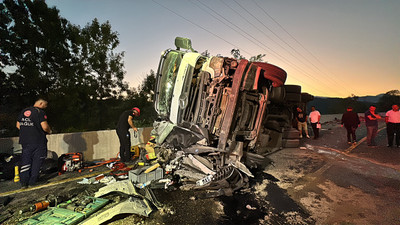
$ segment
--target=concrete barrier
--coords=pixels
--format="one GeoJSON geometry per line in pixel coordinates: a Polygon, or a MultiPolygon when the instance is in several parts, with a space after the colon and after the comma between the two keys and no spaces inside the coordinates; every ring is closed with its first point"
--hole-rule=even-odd
{"type": "MultiPolygon", "coordinates": [[[[89,161],[94,160],[107,160],[111,158],[115,158],[119,152],[119,141],[115,130],[103,130],[101,131],[82,132],[72,133],[67,133],[47,135],[48,143],[48,150],[54,151],[59,156],[65,153],[78,152],[82,152],[85,160],[89,161]]],[[[0,138],[0,153],[8,153],[10,154],[20,152],[23,147],[18,143],[19,139],[18,137],[13,137],[11,138],[0,138]]],[[[131,134],[131,139],[132,145],[145,145],[150,138],[150,133],[153,127],[148,127],[144,128],[139,128],[137,137],[134,137],[134,133],[132,129],[130,130],[131,134]]]]}

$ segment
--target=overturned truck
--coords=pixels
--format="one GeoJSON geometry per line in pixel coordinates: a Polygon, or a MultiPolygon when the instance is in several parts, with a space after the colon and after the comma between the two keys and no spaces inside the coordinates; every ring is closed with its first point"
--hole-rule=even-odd
{"type": "Polygon", "coordinates": [[[177,37],[175,41],[176,49],[169,49],[163,52],[158,66],[154,105],[160,118],[153,131],[157,144],[166,146],[171,149],[182,150],[187,153],[201,155],[212,162],[210,170],[216,173],[232,166],[248,176],[252,176],[248,169],[259,168],[264,168],[268,161],[265,156],[284,147],[298,147],[300,133],[293,126],[294,111],[296,107],[304,107],[307,102],[313,99],[311,95],[301,92],[301,87],[297,85],[284,85],[287,75],[284,70],[272,64],[261,62],[251,62],[245,59],[238,60],[233,58],[218,56],[209,57],[201,55],[193,49],[189,39],[177,37]]]}

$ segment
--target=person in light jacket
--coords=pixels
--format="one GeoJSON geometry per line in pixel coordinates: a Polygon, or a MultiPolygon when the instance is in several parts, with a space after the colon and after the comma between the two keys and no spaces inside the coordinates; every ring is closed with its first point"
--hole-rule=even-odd
{"type": "Polygon", "coordinates": [[[314,133],[314,139],[318,139],[319,137],[319,128],[317,128],[317,125],[320,124],[321,115],[319,111],[315,109],[315,106],[312,106],[311,109],[311,111],[309,115],[310,122],[314,133]]]}

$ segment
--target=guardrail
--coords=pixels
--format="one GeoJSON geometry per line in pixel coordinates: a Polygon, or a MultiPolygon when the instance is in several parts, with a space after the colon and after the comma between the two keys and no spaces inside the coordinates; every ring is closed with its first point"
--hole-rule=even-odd
{"type": "MultiPolygon", "coordinates": [[[[115,130],[103,130],[99,131],[82,132],[70,133],[66,133],[47,135],[48,143],[48,150],[55,152],[59,156],[65,153],[76,152],[82,152],[85,160],[91,161],[92,160],[97,160],[115,158],[119,151],[119,141],[115,130]]],[[[9,138],[0,138],[0,153],[9,153],[9,154],[21,152],[22,146],[18,143],[19,139],[18,137],[13,137],[9,138]]],[[[136,138],[132,129],[131,130],[131,141],[132,145],[145,145],[150,138],[150,133],[153,127],[147,127],[143,128],[138,128],[138,134],[136,138]]]]}

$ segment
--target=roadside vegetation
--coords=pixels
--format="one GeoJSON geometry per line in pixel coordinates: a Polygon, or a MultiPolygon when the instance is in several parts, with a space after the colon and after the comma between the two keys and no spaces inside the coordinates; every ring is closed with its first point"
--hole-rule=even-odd
{"type": "Polygon", "coordinates": [[[315,97],[313,101],[309,102],[308,105],[307,111],[310,112],[310,108],[314,105],[322,114],[340,114],[345,112],[348,106],[352,106],[354,111],[360,113],[366,112],[371,104],[378,106],[377,107],[377,112],[385,112],[391,109],[392,104],[400,104],[400,90],[392,90],[380,95],[376,96],[372,96],[368,99],[365,97],[361,97],[353,95],[346,98],[335,98],[315,97]]]}
{"type": "Polygon", "coordinates": [[[45,1],[26,1],[4,0],[0,5],[0,95],[0,137],[14,136],[18,134],[15,124],[18,112],[26,107],[31,106],[37,98],[42,97],[49,101],[49,106],[47,110],[48,120],[55,132],[70,132],[109,129],[114,129],[120,112],[138,105],[144,112],[137,124],[141,126],[150,126],[156,115],[151,102],[151,92],[154,88],[155,78],[153,70],[149,73],[139,87],[130,89],[124,79],[124,52],[116,52],[119,43],[118,33],[112,30],[110,22],[101,23],[95,19],[83,27],[72,24],[60,15],[58,9],[48,7],[45,1]]]}

